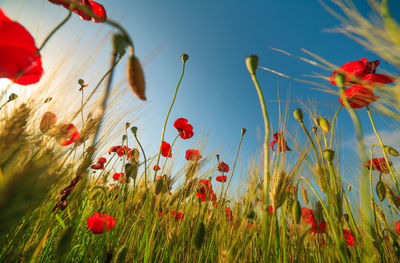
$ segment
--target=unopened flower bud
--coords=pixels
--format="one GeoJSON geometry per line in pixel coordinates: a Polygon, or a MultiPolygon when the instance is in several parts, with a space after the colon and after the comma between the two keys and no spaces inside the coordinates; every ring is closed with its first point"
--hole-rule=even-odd
{"type": "Polygon", "coordinates": [[[114,34],[113,37],[113,45],[114,51],[116,51],[121,56],[125,54],[126,52],[125,50],[129,43],[125,36],[121,34],[114,34]]]}
{"type": "Polygon", "coordinates": [[[242,128],[241,131],[241,136],[244,136],[245,132],[246,134],[246,129],[244,128],[242,128]]]}
{"type": "Polygon", "coordinates": [[[344,87],[345,80],[345,76],[344,75],[340,73],[336,73],[334,79],[337,86],[341,88],[344,87]]]}
{"type": "Polygon", "coordinates": [[[334,159],[335,153],[336,152],[330,149],[326,149],[328,150],[325,150],[323,156],[324,154],[324,158],[329,162],[332,162],[334,159]]]}
{"type": "Polygon", "coordinates": [[[377,183],[376,188],[376,192],[381,202],[385,199],[386,193],[386,188],[383,182],[381,180],[377,183]]]}
{"type": "Polygon", "coordinates": [[[14,93],[11,93],[9,96],[8,102],[9,101],[10,102],[18,98],[18,95],[14,93]]]}
{"type": "Polygon", "coordinates": [[[138,128],[135,126],[134,125],[131,129],[131,131],[135,136],[137,132],[137,130],[138,128]]]}
{"type": "Polygon", "coordinates": [[[302,213],[302,209],[299,201],[298,200],[294,200],[294,202],[292,204],[292,212],[293,218],[297,225],[298,224],[299,224],[301,217],[302,213]]]}
{"type": "Polygon", "coordinates": [[[296,108],[293,112],[293,114],[294,118],[300,122],[304,121],[303,120],[303,113],[301,109],[299,107],[297,110],[296,108]]]}
{"type": "Polygon", "coordinates": [[[186,63],[189,58],[189,56],[185,53],[181,55],[181,59],[183,63],[186,63]]]}
{"type": "Polygon", "coordinates": [[[258,60],[259,60],[257,55],[248,55],[250,56],[246,57],[245,61],[247,68],[251,75],[255,75],[258,65],[258,60]]]}
{"type": "Polygon", "coordinates": [[[330,124],[329,121],[324,118],[320,116],[319,119],[319,124],[322,130],[326,133],[328,133],[329,132],[331,127],[330,128],[330,124]]]}
{"type": "Polygon", "coordinates": [[[125,135],[122,136],[122,141],[125,141],[127,138],[127,136],[125,135]]]}
{"type": "Polygon", "coordinates": [[[397,150],[390,146],[384,146],[384,151],[389,154],[393,156],[399,156],[399,152],[397,150]]]}
{"type": "Polygon", "coordinates": [[[126,128],[127,130],[130,126],[130,123],[128,122],[126,122],[126,128]]]}
{"type": "Polygon", "coordinates": [[[84,80],[83,79],[79,79],[78,82],[79,85],[84,85],[84,80]]]}

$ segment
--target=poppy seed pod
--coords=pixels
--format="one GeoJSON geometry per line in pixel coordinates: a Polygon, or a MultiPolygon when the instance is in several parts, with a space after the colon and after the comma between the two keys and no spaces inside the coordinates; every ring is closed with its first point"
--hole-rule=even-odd
{"type": "Polygon", "coordinates": [[[331,127],[329,121],[324,118],[320,116],[319,119],[319,124],[322,130],[326,133],[328,133],[329,132],[331,127]]]}
{"type": "Polygon", "coordinates": [[[144,73],[141,65],[137,57],[133,54],[133,50],[131,48],[131,55],[128,61],[127,68],[127,75],[130,86],[134,94],[140,99],[144,101],[146,101],[145,90],[145,82],[144,73]]]}
{"type": "Polygon", "coordinates": [[[131,132],[135,135],[136,135],[138,128],[135,126],[131,128],[131,132]]]}
{"type": "Polygon", "coordinates": [[[325,150],[323,156],[324,154],[324,158],[329,162],[332,162],[334,159],[335,153],[336,152],[330,149],[326,149],[328,150],[325,150]]]}
{"type": "Polygon", "coordinates": [[[82,86],[83,84],[84,86],[84,80],[83,79],[79,79],[78,82],[78,84],[82,86]]]}
{"type": "Polygon", "coordinates": [[[259,60],[257,55],[248,55],[250,56],[246,57],[245,61],[247,68],[251,75],[255,75],[258,65],[258,60],[259,60]]]}
{"type": "Polygon", "coordinates": [[[295,200],[292,204],[292,212],[293,218],[297,225],[298,224],[299,224],[301,218],[302,212],[301,206],[299,201],[297,200],[295,200]]]}
{"type": "Polygon", "coordinates": [[[246,132],[246,130],[247,129],[243,128],[241,130],[241,136],[244,136],[246,132]]]}
{"type": "Polygon", "coordinates": [[[376,192],[381,202],[385,199],[386,195],[386,188],[383,182],[381,180],[377,183],[376,188],[376,192]]]}
{"type": "Polygon", "coordinates": [[[14,93],[12,93],[9,95],[8,102],[10,102],[18,98],[18,95],[14,93]]]}
{"type": "Polygon", "coordinates": [[[304,121],[303,120],[303,113],[301,109],[299,107],[297,110],[296,108],[293,112],[293,114],[294,118],[300,122],[304,121]]]}
{"type": "Polygon", "coordinates": [[[189,56],[185,53],[181,55],[181,59],[183,63],[186,63],[189,58],[189,56]]]}
{"type": "Polygon", "coordinates": [[[389,154],[393,156],[399,156],[399,152],[397,150],[390,146],[384,146],[384,151],[389,154]]]}

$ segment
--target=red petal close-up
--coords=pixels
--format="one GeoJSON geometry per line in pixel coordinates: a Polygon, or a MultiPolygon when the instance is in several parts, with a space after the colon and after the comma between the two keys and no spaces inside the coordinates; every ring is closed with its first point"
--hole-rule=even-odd
{"type": "Polygon", "coordinates": [[[66,146],[71,144],[78,140],[80,137],[80,135],[76,127],[72,124],[64,124],[57,127],[59,128],[59,132],[56,136],[56,139],[59,144],[63,146],[66,146]]]}
{"type": "Polygon", "coordinates": [[[154,165],[153,170],[156,171],[160,170],[160,167],[158,165],[154,165]]]}
{"type": "MultiPolygon", "coordinates": [[[[344,90],[344,94],[346,97],[351,107],[351,108],[356,109],[364,107],[379,99],[379,97],[375,96],[372,90],[363,86],[357,85],[353,85],[353,86],[344,90]]],[[[341,104],[343,104],[341,95],[338,100],[341,104]]]]}
{"type": "Polygon", "coordinates": [[[369,73],[362,77],[361,81],[366,81],[372,86],[374,86],[378,84],[389,84],[394,82],[395,80],[395,78],[389,76],[384,74],[375,74],[369,73]]]}
{"type": "Polygon", "coordinates": [[[164,141],[162,143],[161,151],[161,155],[164,157],[172,157],[171,147],[170,144],[164,141]]]}
{"type": "Polygon", "coordinates": [[[217,171],[224,172],[229,172],[229,165],[223,162],[220,162],[218,165],[217,169],[219,170],[217,171]]]}
{"type": "Polygon", "coordinates": [[[197,187],[196,195],[200,200],[201,198],[201,202],[204,202],[208,199],[210,199],[213,192],[211,183],[207,180],[205,179],[201,179],[203,180],[200,180],[197,187]]]}
{"type": "Polygon", "coordinates": [[[62,5],[67,9],[69,9],[71,4],[74,2],[75,6],[73,10],[74,13],[78,14],[81,18],[82,19],[87,21],[91,20],[97,23],[105,22],[107,20],[107,16],[105,8],[100,4],[94,1],[90,0],[69,0],[71,1],[65,0],[49,0],[49,2],[60,5],[62,5]]]}
{"type": "MultiPolygon", "coordinates": [[[[389,172],[390,171],[388,166],[387,165],[385,158],[374,158],[372,161],[372,170],[374,170],[388,174],[389,172]]],[[[363,166],[369,169],[370,169],[371,165],[371,160],[368,160],[363,166]]],[[[388,160],[389,165],[392,166],[392,162],[388,160]]]]}
{"type": "Polygon", "coordinates": [[[97,163],[92,165],[91,168],[95,170],[103,170],[104,168],[104,163],[98,162],[97,163]]]}
{"type": "Polygon", "coordinates": [[[98,214],[98,212],[94,212],[93,216],[87,218],[87,224],[90,230],[95,234],[100,234],[108,231],[115,227],[115,218],[107,214],[98,214]]]}
{"type": "Polygon", "coordinates": [[[348,246],[354,246],[355,242],[353,241],[355,240],[354,233],[350,231],[343,229],[343,235],[345,239],[348,246]]]}
{"type": "Polygon", "coordinates": [[[346,76],[345,85],[349,85],[354,82],[351,81],[352,78],[357,78],[361,79],[366,73],[365,73],[367,66],[367,62],[366,58],[362,58],[362,60],[348,62],[341,66],[338,70],[334,71],[330,78],[330,82],[334,85],[336,85],[335,80],[335,75],[339,72],[345,75],[346,76]]]}
{"type": "Polygon", "coordinates": [[[226,182],[227,178],[227,176],[217,176],[216,179],[216,181],[221,182],[226,182]]]}
{"type": "Polygon", "coordinates": [[[395,224],[397,234],[399,234],[400,236],[400,221],[397,221],[395,224]]]}
{"type": "Polygon", "coordinates": [[[30,85],[39,82],[43,74],[41,56],[33,38],[29,32],[24,27],[18,23],[13,21],[5,15],[2,9],[0,9],[0,37],[0,55],[1,59],[0,68],[0,78],[7,78],[16,83],[22,85],[30,85]]]}
{"type": "Polygon", "coordinates": [[[305,223],[308,224],[313,224],[315,220],[314,218],[313,211],[314,210],[310,209],[303,207],[302,210],[302,217],[305,223]]]}
{"type": "Polygon", "coordinates": [[[287,142],[281,137],[283,137],[282,132],[278,132],[273,135],[274,139],[274,140],[270,142],[270,146],[273,151],[275,151],[274,146],[277,142],[278,143],[278,147],[280,152],[288,151],[292,151],[291,150],[287,145],[287,142]]]}
{"type": "Polygon", "coordinates": [[[124,174],[125,173],[114,173],[113,176],[113,180],[118,181],[122,175],[123,178],[124,174]]]}
{"type": "Polygon", "coordinates": [[[202,154],[201,156],[199,150],[192,149],[188,149],[186,152],[185,156],[186,160],[197,161],[201,159],[202,158],[202,154]]]}
{"type": "Polygon", "coordinates": [[[178,118],[174,123],[174,127],[178,130],[179,134],[182,139],[187,139],[192,138],[194,134],[193,131],[193,126],[189,124],[188,125],[188,120],[183,118],[178,118]]]}

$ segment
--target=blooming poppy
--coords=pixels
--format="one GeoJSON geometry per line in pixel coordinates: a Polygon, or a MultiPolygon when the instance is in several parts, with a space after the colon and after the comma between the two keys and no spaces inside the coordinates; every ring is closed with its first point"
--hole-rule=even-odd
{"type": "Polygon", "coordinates": [[[178,118],[174,123],[174,127],[178,130],[179,134],[179,136],[183,139],[187,139],[192,138],[194,134],[193,131],[193,126],[189,124],[188,125],[188,120],[183,118],[178,118]]]}
{"type": "MultiPolygon", "coordinates": [[[[365,87],[361,85],[353,85],[353,86],[344,90],[344,94],[351,107],[351,108],[356,109],[364,107],[379,99],[379,97],[374,95],[372,89],[365,87]]],[[[341,95],[338,100],[341,104],[343,104],[341,95]]]]}
{"type": "Polygon", "coordinates": [[[218,165],[217,169],[219,170],[217,171],[224,172],[229,172],[229,165],[223,162],[220,162],[218,165]]]}
{"type": "Polygon", "coordinates": [[[192,149],[188,149],[185,156],[186,160],[197,161],[201,159],[202,158],[202,154],[201,156],[199,150],[192,149]]]}
{"type": "Polygon", "coordinates": [[[40,123],[40,129],[42,133],[46,133],[48,131],[52,128],[53,128],[56,122],[57,118],[55,114],[51,112],[46,112],[43,116],[40,123]]]}
{"type": "Polygon", "coordinates": [[[40,54],[33,38],[29,32],[20,24],[11,20],[10,18],[6,16],[2,9],[0,7],[0,37],[0,55],[1,59],[0,68],[0,78],[7,78],[16,83],[22,85],[30,85],[39,82],[43,73],[42,63],[40,54]]]}
{"type": "Polygon", "coordinates": [[[171,148],[170,144],[164,141],[162,143],[161,151],[161,155],[164,157],[172,157],[171,148]]]}
{"type": "Polygon", "coordinates": [[[106,163],[107,162],[106,158],[102,157],[101,156],[98,160],[98,162],[102,163],[106,163]]]}
{"type": "Polygon", "coordinates": [[[354,246],[355,242],[354,243],[355,236],[354,238],[354,233],[353,233],[350,231],[343,229],[343,235],[345,239],[348,246],[354,246]]]}
{"type": "Polygon", "coordinates": [[[286,141],[283,138],[283,134],[282,132],[278,132],[273,135],[273,136],[275,140],[270,142],[270,146],[273,151],[276,151],[274,150],[274,146],[277,142],[278,143],[278,147],[280,152],[288,151],[292,151],[291,150],[287,145],[286,141]]]}
{"type": "Polygon", "coordinates": [[[153,170],[156,171],[160,170],[160,167],[158,165],[154,165],[153,170]]]}
{"type": "Polygon", "coordinates": [[[124,175],[124,173],[114,173],[113,175],[113,179],[116,181],[118,181],[121,176],[123,177],[124,175]]]}
{"type": "Polygon", "coordinates": [[[95,170],[103,170],[104,168],[104,163],[98,162],[97,163],[92,165],[91,168],[95,170]]]}
{"type": "Polygon", "coordinates": [[[400,233],[400,221],[399,221],[395,223],[396,231],[399,235],[400,233]]]}
{"type": "Polygon", "coordinates": [[[313,224],[314,220],[315,221],[313,213],[313,211],[314,210],[303,207],[302,210],[302,217],[305,223],[308,224],[313,224]]]}
{"type": "MultiPolygon", "coordinates": [[[[372,170],[376,170],[383,173],[388,174],[390,170],[389,169],[386,162],[385,158],[374,158],[372,161],[372,170]]],[[[369,160],[364,164],[364,168],[365,167],[369,169],[370,169],[371,165],[371,160],[369,160]]],[[[392,166],[392,162],[388,160],[389,165],[392,166]]]]}
{"type": "Polygon", "coordinates": [[[338,70],[334,71],[330,78],[330,82],[334,85],[336,85],[335,80],[335,76],[337,73],[341,73],[345,75],[345,86],[360,82],[357,80],[363,80],[361,81],[368,80],[371,84],[378,83],[382,83],[384,84],[393,82],[395,78],[382,74],[375,73],[380,62],[379,60],[371,61],[367,61],[365,57],[361,60],[349,62],[340,67],[338,70]]]}
{"type": "Polygon", "coordinates": [[[325,233],[326,231],[326,223],[323,219],[318,225],[317,223],[315,219],[314,219],[312,223],[311,230],[311,232],[316,233],[325,233]]]}
{"type": "Polygon", "coordinates": [[[117,153],[118,156],[121,157],[124,155],[127,155],[125,156],[130,157],[133,153],[133,149],[130,148],[126,146],[114,146],[110,148],[109,148],[108,152],[110,155],[112,151],[113,152],[117,153]]]}
{"type": "Polygon", "coordinates": [[[59,5],[63,5],[65,8],[69,9],[71,4],[75,4],[73,11],[74,13],[78,14],[81,18],[82,19],[87,21],[91,20],[97,23],[104,22],[107,20],[107,17],[105,8],[100,4],[94,1],[90,0],[48,0],[52,3],[59,5]],[[89,14],[92,13],[94,14],[89,14]]]}
{"type": "Polygon", "coordinates": [[[211,183],[207,180],[205,179],[203,179],[199,181],[197,189],[196,194],[199,199],[201,199],[201,202],[205,202],[208,199],[210,199],[211,195],[213,192],[211,183]]]}
{"type": "Polygon", "coordinates": [[[273,213],[273,207],[271,204],[269,207],[268,205],[267,211],[271,216],[273,213]]]}
{"type": "Polygon", "coordinates": [[[108,231],[112,229],[115,225],[115,218],[107,214],[98,214],[98,212],[94,212],[93,216],[87,218],[87,224],[90,230],[95,234],[100,234],[108,231]]]}
{"type": "Polygon", "coordinates": [[[184,213],[182,213],[178,212],[174,210],[170,213],[175,216],[175,220],[177,221],[179,220],[183,220],[184,218],[184,213]]]}
{"type": "Polygon", "coordinates": [[[58,132],[55,137],[58,143],[63,146],[66,146],[71,144],[78,140],[80,138],[80,134],[75,126],[71,123],[69,124],[63,124],[57,127],[58,128],[58,132]]]}
{"type": "Polygon", "coordinates": [[[227,176],[217,176],[216,179],[216,181],[221,182],[226,182],[227,178],[227,176]]]}
{"type": "Polygon", "coordinates": [[[226,215],[226,219],[229,221],[233,221],[233,215],[232,210],[228,207],[226,207],[225,210],[226,215]]]}

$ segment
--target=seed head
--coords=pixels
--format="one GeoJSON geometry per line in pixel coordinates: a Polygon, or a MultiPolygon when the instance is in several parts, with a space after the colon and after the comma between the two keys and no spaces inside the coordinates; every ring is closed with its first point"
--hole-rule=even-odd
{"type": "Polygon", "coordinates": [[[299,107],[297,110],[296,108],[293,112],[293,114],[294,118],[300,122],[304,121],[303,120],[303,113],[301,109],[299,107]]]}
{"type": "Polygon", "coordinates": [[[246,57],[245,61],[247,68],[251,75],[255,75],[258,65],[258,60],[259,60],[257,55],[248,55],[250,56],[246,57]]]}

